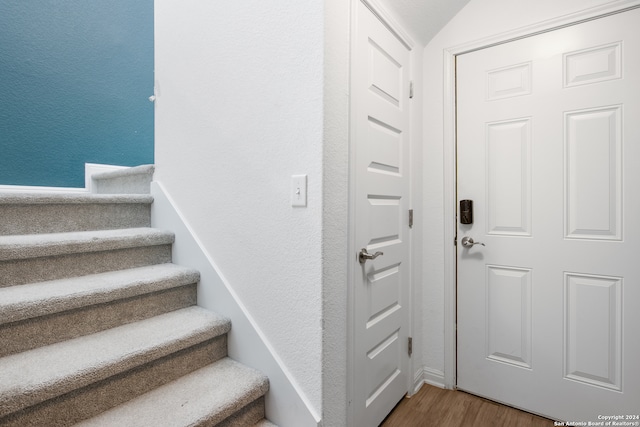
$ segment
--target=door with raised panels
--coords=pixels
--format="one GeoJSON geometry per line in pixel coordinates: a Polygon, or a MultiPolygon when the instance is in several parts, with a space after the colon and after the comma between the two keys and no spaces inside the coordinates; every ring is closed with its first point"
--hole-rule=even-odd
{"type": "Polygon", "coordinates": [[[458,174],[458,200],[473,200],[473,224],[458,223],[458,351],[457,380],[460,389],[555,419],[567,421],[603,421],[599,416],[640,414],[640,219],[640,9],[629,11],[459,56],[457,60],[458,174]],[[473,238],[475,244],[462,244],[463,237],[473,238]]]}
{"type": "Polygon", "coordinates": [[[408,221],[410,166],[409,157],[409,65],[410,55],[408,47],[373,14],[362,1],[357,1],[352,89],[353,113],[352,117],[355,178],[354,204],[356,253],[352,259],[355,271],[353,287],[354,310],[353,351],[354,382],[352,402],[356,425],[364,427],[377,426],[408,391],[409,367],[408,345],[410,272],[409,261],[409,226],[408,221]]]}

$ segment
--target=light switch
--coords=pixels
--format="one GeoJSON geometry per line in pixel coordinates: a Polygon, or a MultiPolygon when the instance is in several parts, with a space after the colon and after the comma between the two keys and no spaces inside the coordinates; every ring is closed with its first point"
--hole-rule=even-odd
{"type": "Polygon", "coordinates": [[[291,183],[291,202],[292,206],[305,207],[307,206],[307,175],[293,175],[291,183]]]}

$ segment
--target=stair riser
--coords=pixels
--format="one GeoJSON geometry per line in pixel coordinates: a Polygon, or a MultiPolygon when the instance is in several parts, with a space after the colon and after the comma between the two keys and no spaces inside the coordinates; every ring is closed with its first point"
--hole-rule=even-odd
{"type": "Polygon", "coordinates": [[[5,261],[0,261],[0,287],[4,287],[85,275],[165,263],[171,262],[171,245],[161,245],[130,248],[100,252],[90,252],[58,256],[5,261]]]}
{"type": "MultiPolygon", "coordinates": [[[[0,419],[0,424],[4,427],[47,426],[68,426],[95,415],[153,389],[225,357],[227,352],[227,339],[226,334],[200,344],[186,349],[110,378],[17,412],[0,419]]],[[[185,396],[185,401],[190,397],[185,396]]]]}
{"type": "Polygon", "coordinates": [[[183,308],[191,306],[196,304],[196,283],[168,290],[86,307],[69,311],[11,323],[0,327],[0,357],[86,335],[183,308]]]}
{"type": "Polygon", "coordinates": [[[113,229],[124,228],[150,227],[150,205],[138,203],[83,203],[81,204],[0,204],[0,235],[17,235],[113,229]]]}
{"type": "Polygon", "coordinates": [[[240,409],[234,414],[223,421],[218,423],[214,421],[201,424],[197,427],[211,427],[209,426],[225,427],[252,426],[265,417],[265,406],[264,397],[260,397],[246,406],[240,409]]]}
{"type": "Polygon", "coordinates": [[[142,165],[138,166],[101,173],[92,174],[92,192],[100,194],[149,194],[155,168],[153,165],[142,165]]]}
{"type": "Polygon", "coordinates": [[[149,194],[150,192],[151,175],[147,174],[142,174],[136,176],[94,180],[93,187],[93,191],[98,194],[149,194]]]}

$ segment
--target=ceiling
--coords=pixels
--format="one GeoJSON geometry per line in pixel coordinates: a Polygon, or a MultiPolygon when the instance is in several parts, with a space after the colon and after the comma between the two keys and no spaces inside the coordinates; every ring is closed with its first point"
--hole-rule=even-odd
{"type": "Polygon", "coordinates": [[[446,24],[449,20],[467,4],[471,0],[378,0],[387,9],[393,10],[401,22],[398,23],[405,25],[407,30],[416,37],[421,44],[426,45],[446,24]]]}

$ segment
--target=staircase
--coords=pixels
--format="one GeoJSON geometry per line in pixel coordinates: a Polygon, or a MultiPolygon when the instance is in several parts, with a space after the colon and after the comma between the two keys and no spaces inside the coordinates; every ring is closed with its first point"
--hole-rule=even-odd
{"type": "MultiPolygon", "coordinates": [[[[268,379],[262,374],[227,357],[227,334],[231,327],[230,320],[196,306],[197,271],[170,263],[173,233],[150,228],[150,206],[153,201],[149,194],[32,194],[0,193],[0,426],[174,426],[274,426],[264,419],[264,396],[268,389],[268,379]]],[[[102,179],[116,179],[119,191],[127,191],[126,178],[120,173],[102,179]]],[[[140,177],[134,173],[134,182],[139,186],[140,177]]]]}

